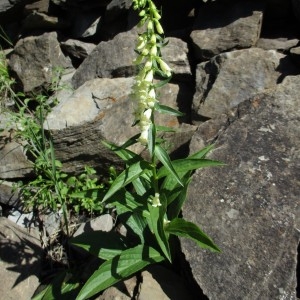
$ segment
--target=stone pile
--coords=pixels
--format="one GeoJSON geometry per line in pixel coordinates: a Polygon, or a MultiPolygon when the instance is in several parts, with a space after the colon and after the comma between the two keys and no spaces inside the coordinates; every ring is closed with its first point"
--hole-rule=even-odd
{"type": "MultiPolygon", "coordinates": [[[[186,260],[183,268],[185,279],[195,282],[203,290],[194,289],[195,299],[295,299],[297,283],[296,273],[299,238],[300,140],[300,100],[298,94],[300,87],[300,0],[281,0],[247,1],[243,0],[190,1],[157,0],[157,4],[162,6],[164,28],[169,43],[163,50],[163,56],[174,71],[173,80],[160,91],[160,102],[186,112],[185,118],[158,116],[159,124],[175,127],[175,133],[167,135],[173,155],[196,151],[210,143],[216,143],[210,157],[226,162],[226,167],[205,169],[194,173],[183,215],[197,224],[210,235],[222,250],[222,254],[213,254],[199,249],[193,242],[181,240],[182,251],[186,260]]],[[[81,171],[84,165],[90,165],[102,173],[110,165],[122,165],[118,159],[101,146],[100,141],[107,140],[120,144],[137,132],[131,126],[133,120],[128,96],[137,70],[131,63],[135,56],[134,48],[138,30],[136,26],[138,18],[132,9],[130,0],[103,0],[99,1],[73,0],[8,1],[0,0],[0,24],[15,44],[7,57],[11,74],[16,80],[18,89],[25,93],[38,92],[49,87],[58,67],[65,69],[60,84],[66,88],[55,95],[59,103],[48,116],[46,123],[53,135],[57,158],[62,161],[67,172],[76,173],[81,171]]],[[[22,147],[11,142],[5,116],[1,115],[0,157],[0,202],[9,206],[17,202],[18,196],[11,193],[11,182],[30,175],[31,163],[22,151],[22,147]]],[[[142,152],[137,146],[133,151],[142,152]]],[[[2,40],[3,48],[8,46],[2,40]]],[[[144,273],[145,278],[152,277],[144,273]]]]}

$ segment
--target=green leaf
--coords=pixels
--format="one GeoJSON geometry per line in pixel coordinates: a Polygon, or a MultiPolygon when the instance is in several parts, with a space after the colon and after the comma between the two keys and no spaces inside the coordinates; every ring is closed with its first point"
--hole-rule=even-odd
{"type": "MultiPolygon", "coordinates": [[[[171,262],[171,256],[169,244],[168,239],[168,235],[164,230],[164,217],[166,210],[166,199],[165,199],[161,201],[162,205],[163,206],[153,207],[149,202],[148,205],[148,210],[150,213],[150,215],[147,219],[150,230],[155,234],[156,240],[160,247],[166,258],[171,262]]],[[[159,196],[162,198],[163,196],[164,195],[159,196]]]]}
{"type": "Polygon", "coordinates": [[[211,250],[213,252],[220,252],[220,250],[206,234],[202,231],[201,231],[199,227],[193,223],[180,218],[175,218],[169,223],[165,226],[165,231],[169,233],[177,236],[189,238],[193,240],[202,248],[211,250]]]}
{"type": "MultiPolygon", "coordinates": [[[[166,172],[166,174],[165,176],[171,173],[178,182],[179,184],[183,186],[183,185],[170,159],[168,154],[167,153],[160,145],[156,145],[155,150],[156,157],[157,157],[164,166],[160,169],[165,168],[166,172]]],[[[159,175],[158,173],[157,175],[159,175]]]]}
{"type": "MultiPolygon", "coordinates": [[[[112,143],[107,143],[109,142],[102,141],[102,142],[106,147],[110,149],[114,152],[121,158],[125,161],[124,162],[128,164],[133,163],[138,161],[142,161],[142,159],[140,156],[133,152],[129,150],[124,148],[124,146],[118,146],[112,143]]],[[[131,144],[129,139],[128,144],[127,142],[123,145],[127,146],[131,145],[131,144]]],[[[139,134],[134,137],[132,138],[138,138],[139,136],[139,134]]]]}
{"type": "Polygon", "coordinates": [[[210,145],[209,145],[205,147],[193,154],[188,156],[188,158],[198,159],[205,158],[206,154],[210,152],[214,147],[214,145],[212,144],[210,145]]]}
{"type": "Polygon", "coordinates": [[[68,195],[68,197],[72,198],[83,199],[87,198],[98,199],[100,202],[104,195],[105,195],[105,191],[101,187],[97,187],[97,188],[88,189],[80,192],[75,192],[68,195]]]}
{"type": "Polygon", "coordinates": [[[78,293],[80,286],[77,280],[72,280],[73,275],[65,271],[60,274],[56,276],[52,282],[41,292],[39,294],[32,298],[32,300],[53,300],[55,299],[70,300],[74,299],[78,293]],[[72,281],[77,281],[77,282],[73,283],[72,281]]]}
{"type": "Polygon", "coordinates": [[[157,125],[156,127],[157,131],[164,132],[176,132],[176,130],[174,128],[166,126],[157,125]]]}
{"type": "MultiPolygon", "coordinates": [[[[185,184],[183,188],[181,188],[179,193],[177,194],[175,199],[172,199],[172,191],[170,191],[170,197],[166,197],[168,198],[168,210],[167,214],[170,221],[171,220],[177,217],[181,211],[183,205],[186,199],[188,186],[189,185],[190,179],[185,183],[185,184]]],[[[190,177],[188,173],[186,177],[190,177]]]]}
{"type": "Polygon", "coordinates": [[[154,248],[143,245],[139,245],[124,251],[120,254],[109,260],[103,263],[99,268],[88,280],[81,290],[76,300],[83,300],[88,298],[100,292],[118,282],[132,275],[145,267],[150,264],[160,262],[164,260],[164,257],[156,250],[154,248]]]}
{"type": "MultiPolygon", "coordinates": [[[[219,161],[212,160],[206,159],[196,159],[187,158],[183,159],[180,159],[172,161],[173,168],[175,169],[175,172],[186,172],[188,171],[206,167],[217,166],[224,166],[225,164],[219,161]]],[[[169,173],[169,169],[164,165],[159,170],[157,174],[158,178],[161,178],[168,175],[169,173]]]]}
{"type": "Polygon", "coordinates": [[[179,117],[184,116],[184,113],[181,112],[168,106],[163,105],[158,103],[156,103],[155,106],[155,110],[159,111],[158,112],[170,115],[179,117]]]}
{"type": "Polygon", "coordinates": [[[140,176],[145,170],[150,168],[148,163],[145,161],[140,161],[136,163],[132,165],[131,165],[127,168],[115,179],[110,188],[103,199],[103,202],[110,198],[112,196],[119,190],[127,185],[140,176]]]}
{"type": "Polygon", "coordinates": [[[119,254],[127,248],[125,238],[119,234],[115,232],[94,231],[90,232],[86,232],[78,236],[71,239],[70,242],[75,245],[84,249],[90,253],[102,259],[107,260],[112,258],[119,254]]]}
{"type": "MultiPolygon", "coordinates": [[[[161,87],[165,85],[171,80],[171,76],[163,80],[161,80],[157,83],[156,83],[152,86],[156,89],[161,87]]],[[[159,72],[162,77],[164,77],[164,74],[161,72],[159,72]]]]}

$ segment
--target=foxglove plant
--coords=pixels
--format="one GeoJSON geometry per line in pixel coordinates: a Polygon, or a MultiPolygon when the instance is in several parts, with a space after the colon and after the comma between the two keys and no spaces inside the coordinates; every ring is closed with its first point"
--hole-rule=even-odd
{"type": "MultiPolygon", "coordinates": [[[[180,116],[180,112],[160,104],[157,98],[157,89],[168,82],[173,72],[161,56],[160,48],[166,45],[163,36],[163,30],[160,22],[161,16],[160,12],[151,0],[133,0],[133,8],[139,11],[141,19],[139,26],[145,28],[144,32],[139,34],[136,47],[137,57],[133,63],[140,67],[130,96],[134,104],[134,125],[138,126],[140,133],[130,139],[121,146],[106,142],[102,142],[124,160],[126,167],[114,180],[104,197],[99,194],[99,200],[103,205],[110,206],[115,208],[119,219],[126,228],[128,233],[126,238],[117,232],[90,232],[72,239],[71,243],[83,248],[97,256],[104,261],[82,287],[73,284],[73,280],[56,283],[59,287],[63,286],[61,293],[61,298],[73,289],[80,289],[76,299],[80,300],[89,298],[121,280],[139,271],[150,264],[165,261],[172,263],[171,236],[186,237],[192,239],[202,248],[217,252],[221,251],[206,234],[202,232],[198,226],[180,217],[181,208],[186,199],[187,190],[193,170],[210,166],[221,166],[221,162],[206,159],[205,155],[213,148],[211,145],[183,159],[171,160],[168,154],[162,145],[163,141],[157,137],[158,130],[171,130],[156,126],[154,118],[154,111],[180,116]],[[139,155],[129,150],[128,147],[138,142],[145,147],[150,154],[147,161],[139,155]],[[156,75],[160,77],[161,81],[153,80],[156,75]]],[[[50,299],[54,294],[55,288],[52,284],[39,299],[50,299]]],[[[88,191],[76,197],[86,197],[87,192],[91,195],[98,193],[97,189],[88,191]]]]}

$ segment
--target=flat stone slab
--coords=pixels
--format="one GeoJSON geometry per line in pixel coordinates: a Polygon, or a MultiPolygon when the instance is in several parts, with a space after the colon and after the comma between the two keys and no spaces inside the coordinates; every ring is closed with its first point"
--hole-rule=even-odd
{"type": "MultiPolygon", "coordinates": [[[[194,175],[188,193],[188,198],[183,210],[184,217],[198,224],[206,233],[210,235],[222,251],[219,255],[198,248],[193,242],[182,239],[182,249],[191,267],[195,279],[209,299],[225,300],[230,299],[296,299],[296,289],[297,247],[299,242],[300,214],[299,210],[300,170],[299,162],[300,154],[300,119],[299,115],[300,99],[298,93],[300,86],[300,76],[288,76],[277,88],[265,93],[259,94],[240,104],[232,117],[228,118],[226,126],[218,133],[214,152],[209,157],[225,162],[227,166],[198,170],[194,175]]],[[[199,144],[203,142],[201,136],[195,134],[191,144],[192,152],[200,148],[199,144]]],[[[198,129],[205,132],[206,122],[198,129]]],[[[208,128],[213,128],[210,123],[208,128]]]]}

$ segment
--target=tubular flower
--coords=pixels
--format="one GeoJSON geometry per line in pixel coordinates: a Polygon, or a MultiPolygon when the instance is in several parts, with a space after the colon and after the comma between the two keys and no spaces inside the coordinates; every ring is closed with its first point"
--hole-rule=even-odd
{"type": "Polygon", "coordinates": [[[151,203],[152,201],[152,206],[155,207],[161,206],[162,205],[159,198],[160,194],[159,193],[155,193],[155,195],[152,200],[151,203]]]}
{"type": "Polygon", "coordinates": [[[134,103],[134,111],[135,123],[139,127],[141,134],[137,141],[146,146],[148,142],[149,132],[153,119],[153,112],[155,109],[157,101],[154,83],[153,83],[156,70],[160,75],[163,74],[167,77],[171,77],[171,68],[162,60],[160,51],[162,38],[159,36],[163,34],[163,30],[159,21],[161,16],[158,10],[152,0],[133,0],[133,5],[134,9],[140,10],[140,14],[141,19],[140,23],[141,26],[145,24],[146,31],[139,35],[136,46],[136,51],[138,55],[134,62],[135,65],[141,65],[140,70],[135,79],[135,83],[132,89],[131,98],[134,103]]]}

